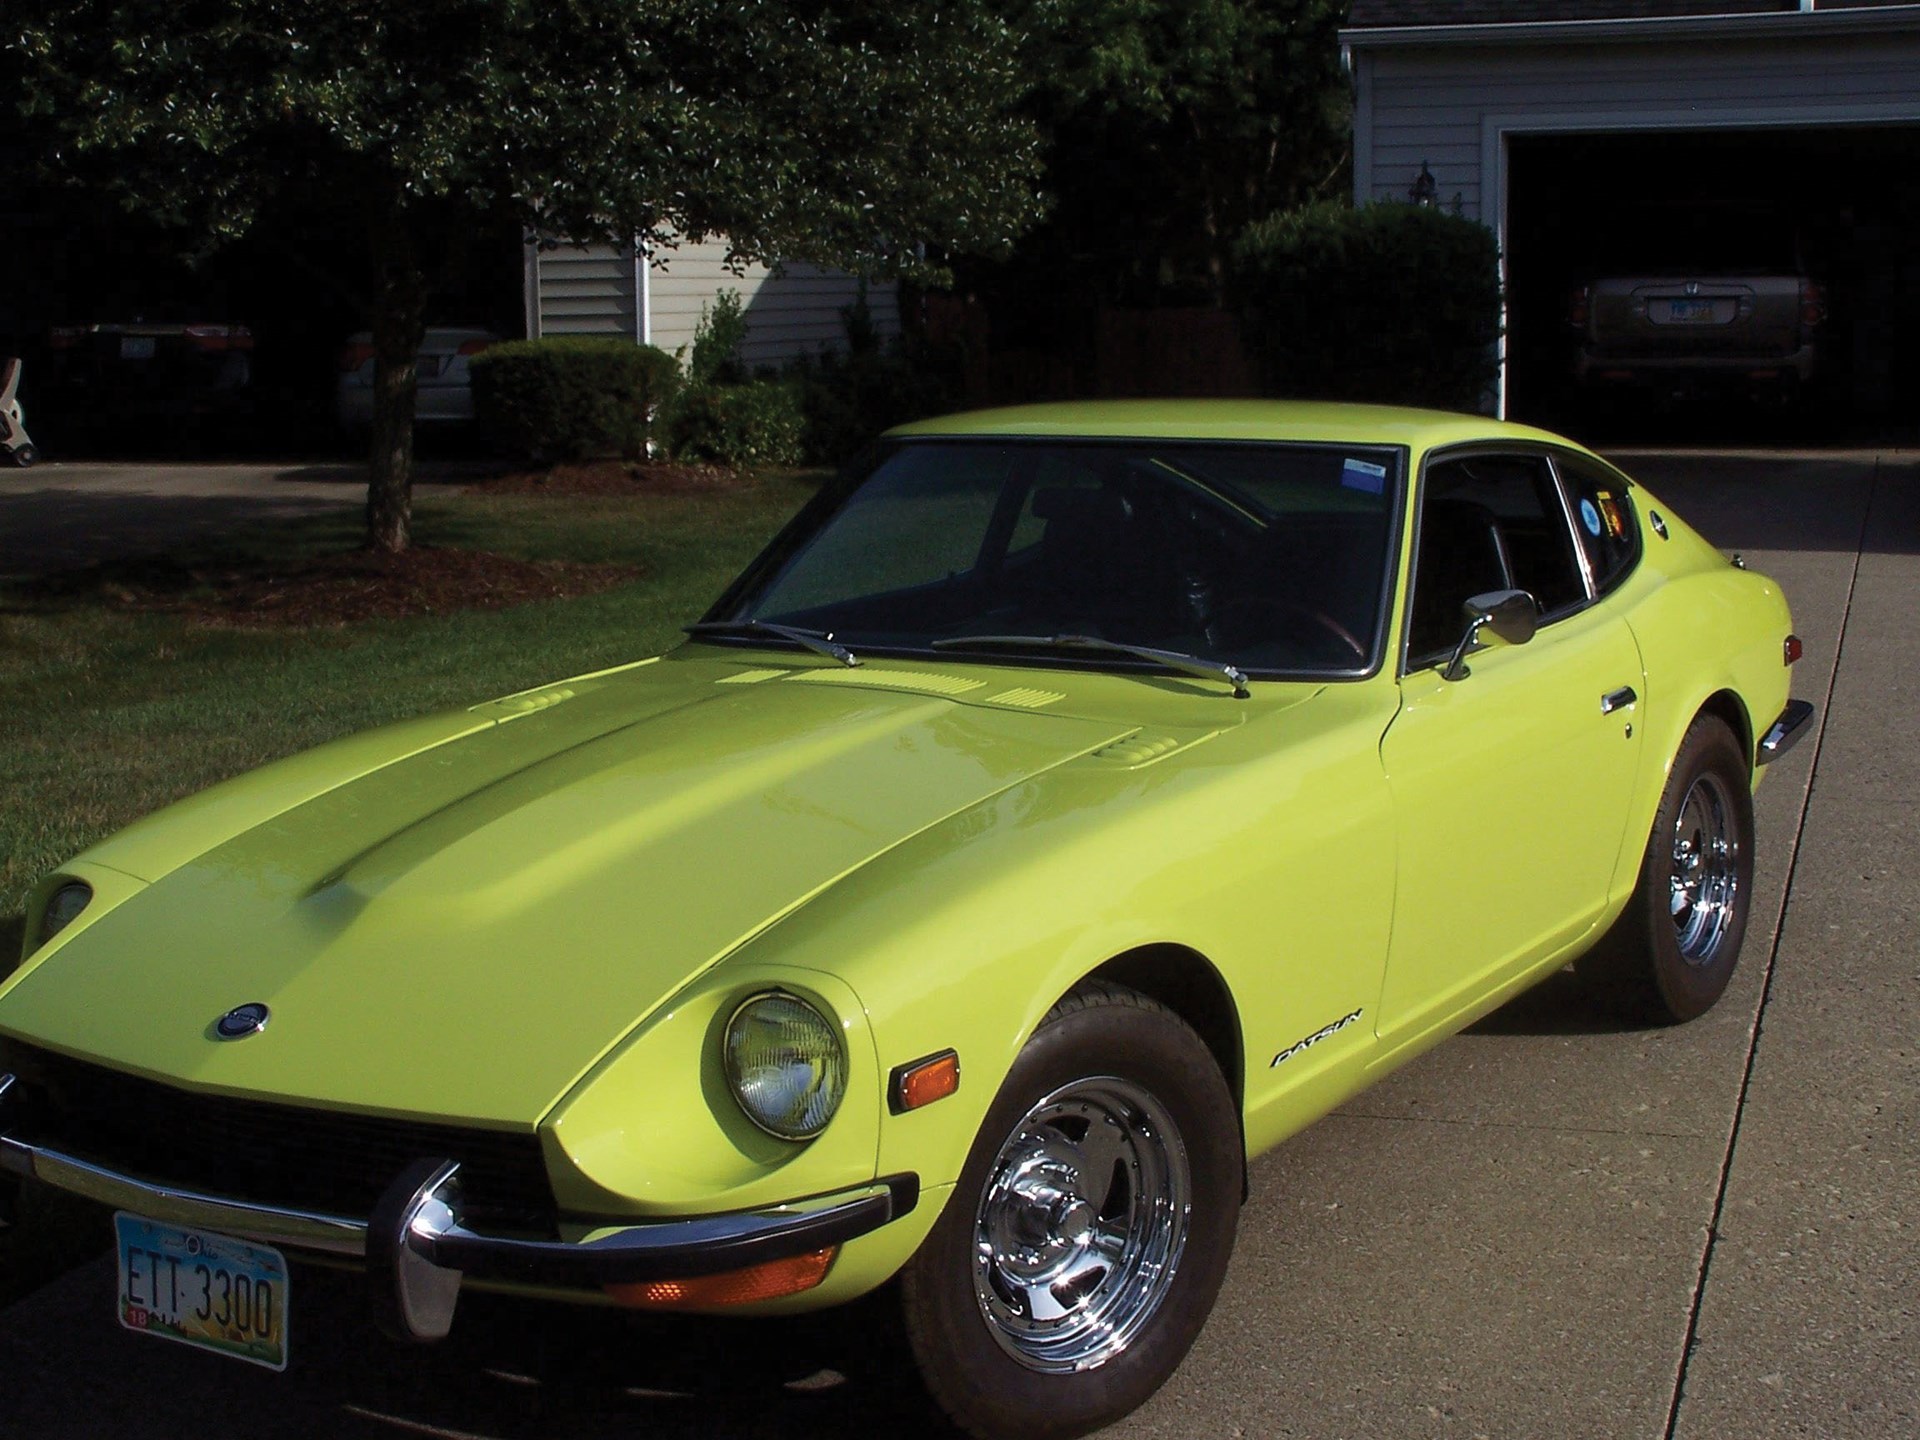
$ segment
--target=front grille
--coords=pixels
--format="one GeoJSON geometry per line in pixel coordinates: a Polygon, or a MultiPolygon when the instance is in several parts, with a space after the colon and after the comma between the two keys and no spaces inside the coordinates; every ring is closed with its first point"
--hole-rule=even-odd
{"type": "Polygon", "coordinates": [[[17,1076],[9,1101],[9,1131],[28,1143],[44,1145],[134,1177],[259,1204],[364,1218],[402,1167],[423,1157],[447,1158],[458,1162],[462,1222],[483,1228],[546,1235],[554,1233],[555,1210],[538,1139],[534,1135],[421,1123],[191,1092],[12,1042],[0,1050],[0,1068],[17,1076]]]}

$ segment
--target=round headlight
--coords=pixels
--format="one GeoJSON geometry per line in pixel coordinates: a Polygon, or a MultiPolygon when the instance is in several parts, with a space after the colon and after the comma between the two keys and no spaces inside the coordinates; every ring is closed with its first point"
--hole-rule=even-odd
{"type": "Polygon", "coordinates": [[[81,914],[93,897],[90,887],[81,882],[70,882],[59,887],[49,900],[42,917],[38,944],[45,944],[81,914]]]}
{"type": "Polygon", "coordinates": [[[728,1023],[725,1038],[725,1070],[733,1094],[750,1121],[769,1133],[788,1140],[807,1140],[819,1135],[831,1120],[844,1096],[847,1080],[847,1053],[839,1028],[809,1003],[787,993],[771,992],[752,997],[739,1006],[728,1023]]]}

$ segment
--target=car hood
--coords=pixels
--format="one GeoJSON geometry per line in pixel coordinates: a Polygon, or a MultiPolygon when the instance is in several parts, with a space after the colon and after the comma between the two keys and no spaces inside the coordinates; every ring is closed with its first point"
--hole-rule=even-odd
{"type": "Polygon", "coordinates": [[[494,705],[492,717],[446,725],[439,738],[288,803],[271,769],[232,783],[218,801],[233,833],[177,863],[164,864],[167,814],[83,857],[153,881],[73,934],[0,998],[0,1031],[178,1084],[382,1113],[431,1115],[489,1125],[530,1126],[644,1016],[746,939],[904,838],[1134,729],[1114,721],[966,703],[936,692],[938,678],[813,671],[764,672],[706,664],[672,664],[494,705]],[[215,1018],[249,1001],[271,1007],[267,1028],[236,1043],[215,1038],[215,1018]],[[254,790],[276,799],[246,814],[254,790]]]}

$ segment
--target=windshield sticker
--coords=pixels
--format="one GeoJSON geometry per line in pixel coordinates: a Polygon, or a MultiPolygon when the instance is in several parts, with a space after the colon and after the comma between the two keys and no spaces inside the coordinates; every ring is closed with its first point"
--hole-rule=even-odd
{"type": "Polygon", "coordinates": [[[1357,1009],[1302,1038],[1274,1056],[1268,1068],[1274,1068],[1321,1041],[1335,1034],[1356,1022],[1362,1014],[1362,1009],[1357,1009]]]}
{"type": "Polygon", "coordinates": [[[1580,512],[1583,523],[1589,534],[1596,538],[1602,534],[1602,521],[1599,511],[1591,500],[1583,498],[1580,503],[1580,512]]]}
{"type": "Polygon", "coordinates": [[[1343,465],[1341,482],[1343,486],[1374,495],[1383,495],[1385,491],[1387,470],[1385,466],[1347,457],[1343,465]]]}

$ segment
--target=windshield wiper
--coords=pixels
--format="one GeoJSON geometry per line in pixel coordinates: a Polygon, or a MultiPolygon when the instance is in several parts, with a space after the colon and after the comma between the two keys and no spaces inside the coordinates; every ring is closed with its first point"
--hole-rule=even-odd
{"type": "Polygon", "coordinates": [[[829,633],[753,619],[742,620],[701,622],[683,627],[684,632],[697,637],[708,635],[750,637],[764,634],[786,640],[850,667],[857,666],[861,663],[850,650],[834,641],[829,633]]]}
{"type": "Polygon", "coordinates": [[[1023,635],[986,635],[945,638],[931,641],[932,649],[977,649],[1086,650],[1124,655],[1152,662],[1199,678],[1224,680],[1232,686],[1234,698],[1249,698],[1246,675],[1234,665],[1185,653],[1125,643],[1087,635],[1062,634],[1051,636],[1023,635]]]}

